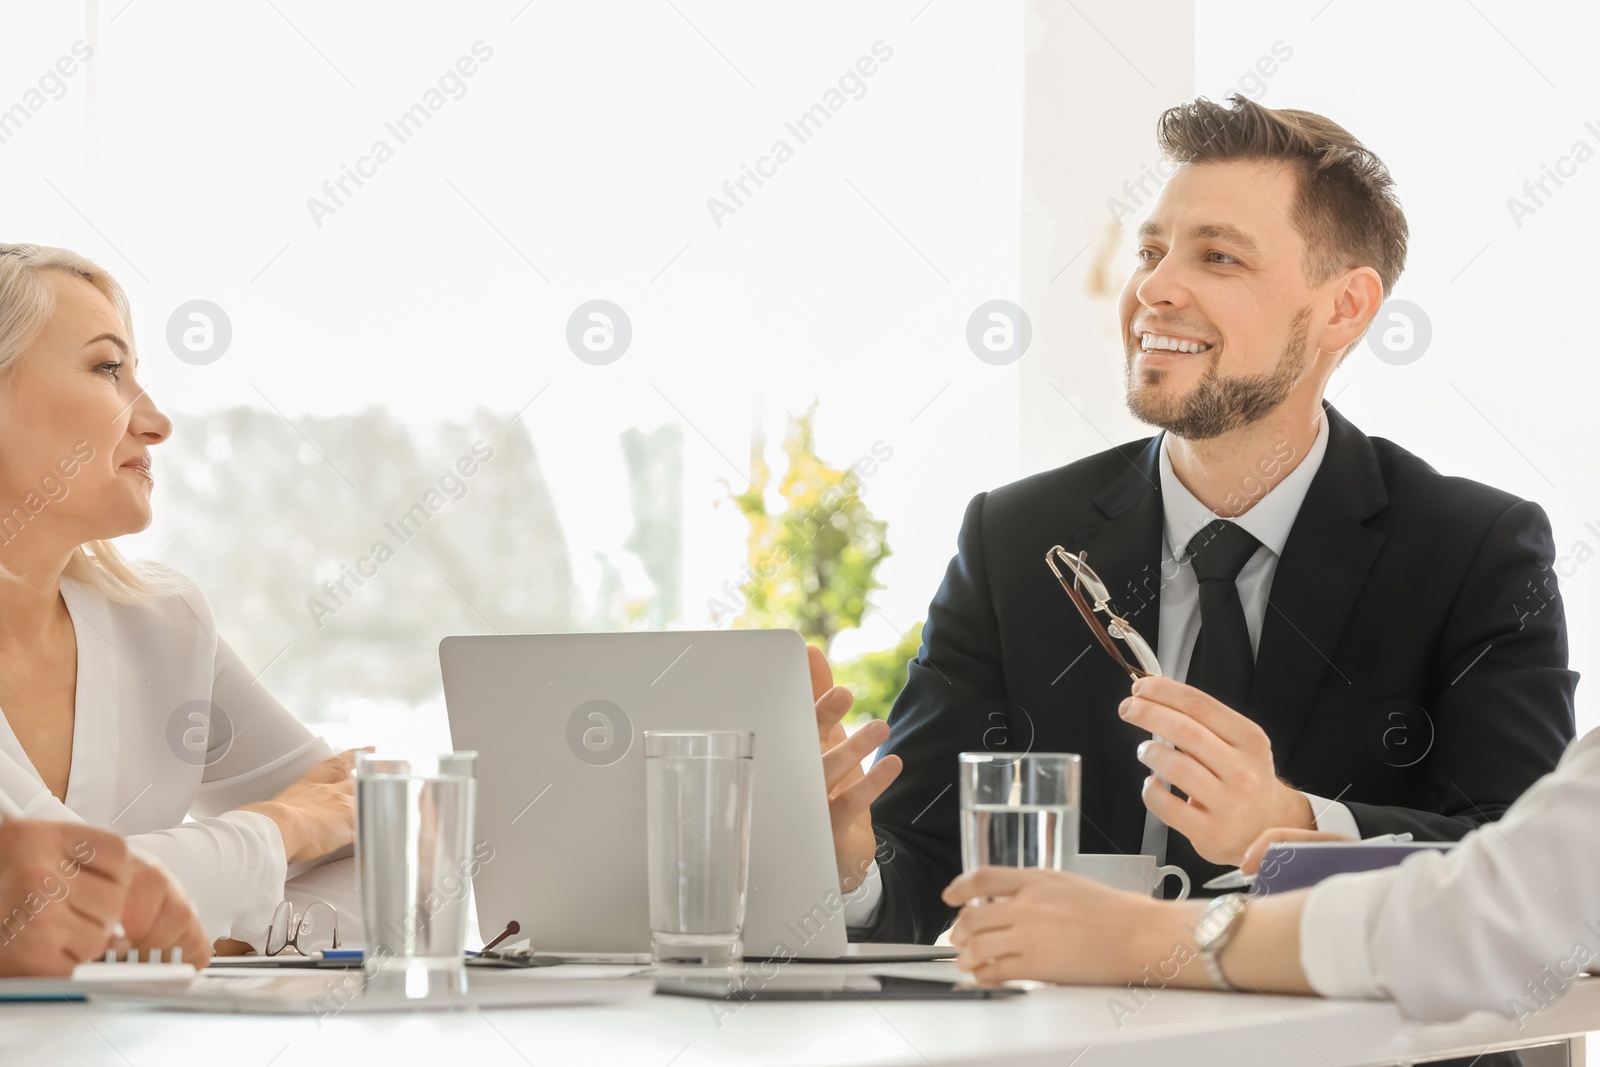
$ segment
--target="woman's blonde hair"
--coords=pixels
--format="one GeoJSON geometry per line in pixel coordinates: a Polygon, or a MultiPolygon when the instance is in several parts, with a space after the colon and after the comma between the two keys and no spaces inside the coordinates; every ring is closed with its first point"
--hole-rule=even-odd
{"type": "MultiPolygon", "coordinates": [[[[130,306],[124,291],[111,275],[86,258],[66,249],[31,245],[0,243],[0,375],[10,369],[46,326],[55,310],[55,293],[44,272],[59,271],[85,279],[106,297],[120,319],[130,346],[134,344],[130,306]]],[[[115,601],[137,602],[184,592],[193,584],[176,572],[153,563],[126,559],[110,540],[93,540],[75,549],[63,574],[90,586],[115,601]]]]}

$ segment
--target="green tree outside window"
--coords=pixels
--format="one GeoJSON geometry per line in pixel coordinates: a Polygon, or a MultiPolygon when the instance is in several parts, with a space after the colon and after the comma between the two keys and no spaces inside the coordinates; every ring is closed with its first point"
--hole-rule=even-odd
{"type": "MultiPolygon", "coordinates": [[[[801,416],[791,416],[782,449],[787,464],[775,488],[783,509],[774,513],[767,508],[773,473],[764,456],[764,442],[758,434],[752,445],[750,487],[740,493],[729,487],[728,496],[749,522],[747,571],[732,592],[735,627],[793,628],[826,653],[839,632],[858,626],[871,607],[869,594],[883,586],[876,578],[877,567],[892,554],[886,537],[887,523],[875,517],[862,498],[863,478],[855,467],[834,468],[815,453],[813,427],[817,403],[813,403],[801,416]]],[[[850,720],[886,717],[906,679],[908,661],[918,653],[922,626],[918,622],[895,646],[834,665],[836,680],[850,687],[856,696],[850,720]]]]}

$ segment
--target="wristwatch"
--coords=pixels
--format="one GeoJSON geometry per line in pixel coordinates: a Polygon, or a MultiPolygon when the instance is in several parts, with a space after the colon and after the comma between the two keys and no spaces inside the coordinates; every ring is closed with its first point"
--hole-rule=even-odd
{"type": "Polygon", "coordinates": [[[1238,987],[1228,980],[1220,966],[1218,958],[1223,949],[1230,943],[1237,930],[1238,922],[1244,911],[1249,899],[1245,893],[1232,893],[1215,898],[1207,906],[1193,928],[1197,949],[1211,979],[1218,988],[1227,991],[1238,991],[1238,987]]]}

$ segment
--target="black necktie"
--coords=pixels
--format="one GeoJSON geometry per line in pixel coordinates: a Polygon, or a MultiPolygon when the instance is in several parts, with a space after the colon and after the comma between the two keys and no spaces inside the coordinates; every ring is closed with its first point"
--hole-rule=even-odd
{"type": "MultiPolygon", "coordinates": [[[[1203,691],[1229,707],[1240,711],[1249,690],[1255,658],[1236,580],[1239,573],[1261,544],[1256,538],[1233,522],[1217,519],[1196,533],[1186,548],[1198,583],[1201,626],[1189,664],[1186,683],[1203,691]]],[[[1196,889],[1205,881],[1227,869],[1202,859],[1183,835],[1169,830],[1167,861],[1187,870],[1196,889]]]]}
{"type": "Polygon", "coordinates": [[[1260,541],[1235,523],[1219,519],[1208,524],[1191,539],[1187,549],[1199,587],[1201,625],[1185,680],[1236,711],[1247,696],[1253,669],[1254,656],[1237,583],[1238,574],[1260,545],[1260,541]]]}

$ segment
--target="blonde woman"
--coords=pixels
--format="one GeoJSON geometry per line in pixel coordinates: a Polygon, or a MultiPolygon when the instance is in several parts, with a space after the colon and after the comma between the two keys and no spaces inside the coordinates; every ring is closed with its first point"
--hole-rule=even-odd
{"type": "Polygon", "coordinates": [[[169,437],[172,425],[137,382],[138,364],[126,296],[109,274],[71,251],[0,243],[0,424],[7,432],[0,454],[0,789],[27,818],[82,821],[114,830],[169,869],[193,901],[208,938],[261,947],[277,905],[284,899],[287,865],[322,858],[352,843],[354,830],[351,752],[336,756],[273,698],[217,631],[207,599],[193,583],[170,569],[125,560],[110,539],[144,529],[152,521],[153,449],[169,437]]]}

